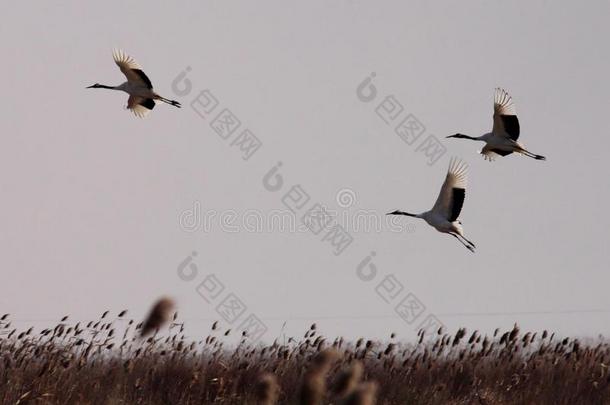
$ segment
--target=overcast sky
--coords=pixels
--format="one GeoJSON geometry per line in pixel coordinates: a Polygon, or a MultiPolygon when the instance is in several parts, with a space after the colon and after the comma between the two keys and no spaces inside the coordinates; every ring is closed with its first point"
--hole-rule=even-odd
{"type": "Polygon", "coordinates": [[[525,329],[549,329],[565,334],[593,336],[610,333],[608,175],[610,2],[401,2],[328,1],[278,2],[125,3],[41,2],[36,7],[20,2],[4,3],[0,19],[1,78],[0,219],[1,313],[10,312],[19,325],[42,324],[70,313],[73,319],[92,319],[105,310],[129,309],[138,319],[161,294],[175,297],[190,334],[196,335],[222,316],[216,310],[226,297],[237,297],[246,309],[230,319],[235,329],[252,313],[267,326],[267,339],[277,336],[284,320],[288,334],[299,334],[314,320],[326,335],[383,337],[394,331],[406,339],[414,338],[419,324],[432,315],[451,330],[461,326],[486,330],[518,323],[525,329]],[[363,209],[385,222],[384,213],[397,209],[421,213],[433,206],[452,155],[463,158],[470,166],[469,185],[461,218],[467,237],[477,244],[476,254],[417,219],[406,217],[379,230],[350,230],[352,241],[338,256],[328,232],[363,209]],[[483,144],[443,137],[459,132],[477,136],[491,130],[494,87],[505,87],[514,98],[521,125],[521,141],[533,152],[547,156],[547,162],[512,155],[489,164],[477,152],[483,144]],[[161,103],[144,121],[125,110],[126,93],[84,89],[95,82],[117,86],[125,79],[112,61],[112,48],[122,48],[140,63],[160,94],[183,102],[182,110],[161,103]],[[335,220],[319,233],[273,229],[254,231],[242,223],[243,218],[268,217],[300,192],[297,222],[316,202],[335,212],[335,220]],[[395,133],[396,125],[411,114],[426,130],[405,140],[395,133]],[[402,320],[396,307],[415,298],[426,308],[402,320]],[[233,134],[213,121],[227,109],[240,123],[233,134]],[[400,103],[387,124],[382,117],[385,97],[400,103]],[[426,156],[426,144],[438,138],[445,154],[426,156]],[[206,302],[196,289],[205,280],[213,296],[206,302]],[[253,134],[262,146],[243,151],[253,134]],[[203,226],[203,216],[215,212],[209,227],[203,226]],[[263,179],[281,161],[278,171],[263,179]],[[357,87],[374,72],[372,81],[357,87]]]}

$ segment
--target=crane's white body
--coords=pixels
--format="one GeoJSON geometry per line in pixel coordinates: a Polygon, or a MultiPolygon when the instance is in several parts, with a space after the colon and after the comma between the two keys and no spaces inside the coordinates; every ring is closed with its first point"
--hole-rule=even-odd
{"type": "Polygon", "coordinates": [[[115,87],[115,90],[119,90],[123,91],[127,93],[131,96],[147,98],[153,98],[157,95],[153,90],[148,88],[140,83],[131,82],[127,81],[115,87]]]}
{"type": "Polygon", "coordinates": [[[452,235],[462,243],[465,247],[474,252],[475,245],[465,237],[462,225],[458,218],[461,211],[465,196],[465,188],[467,184],[467,165],[463,162],[453,158],[450,162],[448,172],[437,199],[432,209],[419,214],[412,214],[401,211],[395,211],[387,215],[404,215],[423,219],[428,224],[440,232],[452,235]]]}
{"type": "Polygon", "coordinates": [[[544,156],[537,155],[527,151],[524,145],[518,141],[520,134],[520,128],[514,104],[510,95],[503,89],[497,88],[494,97],[494,104],[493,127],[491,132],[482,135],[478,137],[472,137],[459,133],[446,138],[458,138],[482,141],[486,143],[480,152],[486,160],[493,161],[498,156],[506,156],[514,152],[539,160],[546,160],[544,156]]]}
{"type": "Polygon", "coordinates": [[[477,138],[477,139],[485,142],[486,144],[479,153],[481,153],[486,160],[493,161],[497,155],[496,151],[524,153],[526,152],[524,145],[512,139],[494,132],[489,132],[477,138]]]}
{"type": "Polygon", "coordinates": [[[151,81],[142,70],[139,64],[131,57],[120,50],[114,50],[113,57],[115,62],[127,79],[127,81],[117,86],[111,86],[101,85],[97,83],[87,88],[102,88],[123,91],[130,95],[127,106],[137,117],[144,117],[154,108],[156,99],[179,108],[181,107],[180,103],[176,101],[167,99],[161,96],[154,91],[151,81]]]}
{"type": "Polygon", "coordinates": [[[463,236],[463,229],[460,222],[456,220],[451,222],[441,213],[430,210],[418,215],[419,218],[423,219],[426,223],[434,228],[438,231],[442,233],[456,233],[461,236],[463,236]]]}

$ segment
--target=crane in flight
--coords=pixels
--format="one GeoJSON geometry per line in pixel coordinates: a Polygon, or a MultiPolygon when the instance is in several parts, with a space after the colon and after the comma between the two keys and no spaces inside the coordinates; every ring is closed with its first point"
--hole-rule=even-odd
{"type": "Polygon", "coordinates": [[[141,118],[145,117],[155,106],[155,100],[158,100],[181,109],[181,104],[176,101],[167,99],[159,95],[153,90],[153,86],[150,80],[142,70],[139,64],[130,56],[126,54],[121,50],[113,50],[113,57],[115,62],[127,79],[127,81],[117,86],[108,86],[97,83],[86,88],[100,88],[123,91],[129,94],[127,106],[135,115],[141,118]]]}
{"type": "Polygon", "coordinates": [[[413,214],[398,210],[391,212],[385,215],[401,215],[424,219],[427,223],[441,233],[446,233],[453,236],[472,252],[476,248],[475,244],[464,237],[462,223],[458,220],[465,198],[465,188],[467,184],[467,165],[462,161],[453,157],[450,162],[448,172],[441,188],[440,193],[432,209],[420,214],[413,214]]]}
{"type": "Polygon", "coordinates": [[[486,160],[493,161],[498,156],[506,156],[514,152],[519,153],[537,160],[547,160],[544,156],[534,154],[526,150],[523,144],[518,141],[520,133],[520,127],[512,97],[504,89],[496,88],[494,98],[494,110],[492,131],[481,136],[477,137],[473,137],[459,133],[451,135],[446,138],[453,138],[468,139],[487,143],[480,152],[486,160]]]}

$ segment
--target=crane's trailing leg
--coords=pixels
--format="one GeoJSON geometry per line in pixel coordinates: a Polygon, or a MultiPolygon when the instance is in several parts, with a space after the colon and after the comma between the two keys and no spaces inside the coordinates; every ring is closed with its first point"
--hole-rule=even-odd
{"type": "Polygon", "coordinates": [[[159,96],[159,100],[166,103],[176,107],[179,108],[181,108],[181,104],[178,101],[166,99],[166,98],[159,96]]]}
{"type": "Polygon", "coordinates": [[[476,248],[476,245],[474,243],[467,239],[463,236],[462,237],[463,239],[474,248],[476,248]]]}
{"type": "Polygon", "coordinates": [[[457,234],[453,233],[448,233],[453,236],[462,244],[469,250],[474,253],[474,245],[472,246],[461,239],[460,238],[457,234]]]}
{"type": "Polygon", "coordinates": [[[546,160],[546,157],[545,157],[541,155],[537,155],[530,152],[524,149],[523,148],[522,152],[524,155],[535,159],[538,160],[546,160]]]}

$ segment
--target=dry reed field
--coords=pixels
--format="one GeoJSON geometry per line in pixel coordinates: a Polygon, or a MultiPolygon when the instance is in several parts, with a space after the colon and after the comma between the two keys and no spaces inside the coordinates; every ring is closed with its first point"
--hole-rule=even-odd
{"type": "Polygon", "coordinates": [[[227,335],[240,332],[219,329],[216,322],[211,326],[209,335],[196,342],[184,337],[184,328],[170,300],[160,300],[143,323],[128,319],[127,310],[117,314],[104,313],[99,319],[85,323],[74,323],[66,316],[53,328],[35,332],[32,328],[22,331],[12,328],[10,314],[0,315],[0,398],[2,404],[341,404],[595,404],[610,403],[609,379],[610,345],[603,341],[585,344],[571,338],[559,338],[548,332],[522,332],[516,325],[512,330],[495,332],[489,336],[461,329],[450,335],[441,330],[419,333],[417,343],[401,343],[393,332],[385,342],[360,339],[350,343],[342,338],[327,339],[320,335],[314,323],[301,338],[280,337],[270,345],[250,344],[246,335],[241,332],[239,344],[225,345],[227,335]]]}

